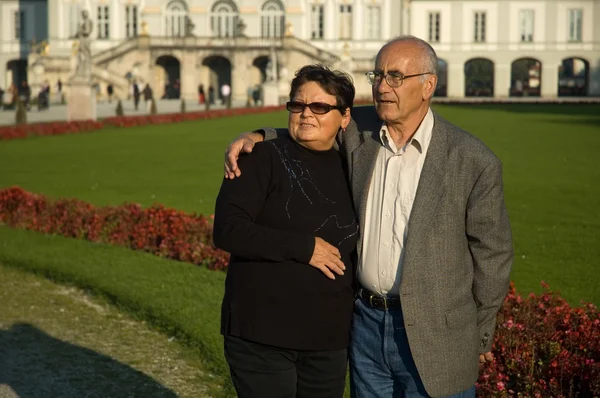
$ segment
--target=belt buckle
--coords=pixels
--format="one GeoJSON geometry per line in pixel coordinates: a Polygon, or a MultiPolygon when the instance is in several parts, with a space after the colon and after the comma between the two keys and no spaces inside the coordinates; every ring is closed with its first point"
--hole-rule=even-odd
{"type": "Polygon", "coordinates": [[[381,299],[383,302],[384,311],[388,309],[387,302],[387,300],[385,296],[380,297],[373,294],[372,293],[369,297],[369,303],[371,306],[372,307],[377,308],[376,305],[373,304],[373,299],[381,299]]]}

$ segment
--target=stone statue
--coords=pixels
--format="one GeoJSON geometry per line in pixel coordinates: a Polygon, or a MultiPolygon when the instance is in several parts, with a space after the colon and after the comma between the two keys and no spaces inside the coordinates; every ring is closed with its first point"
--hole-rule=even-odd
{"type": "Polygon", "coordinates": [[[245,36],[245,30],[247,26],[246,25],[244,21],[240,18],[237,24],[237,36],[245,36]]]}
{"type": "Polygon", "coordinates": [[[276,81],[277,79],[277,60],[275,51],[273,47],[272,48],[271,46],[269,59],[266,65],[265,72],[265,81],[267,82],[276,81]]]}
{"type": "Polygon", "coordinates": [[[287,37],[292,37],[294,36],[293,29],[293,25],[289,20],[285,25],[285,32],[284,36],[287,37]]]}
{"type": "Polygon", "coordinates": [[[185,36],[190,37],[188,36],[193,36],[193,31],[195,27],[195,24],[194,24],[189,16],[186,16],[185,19],[185,36]]]}
{"type": "Polygon", "coordinates": [[[92,57],[91,50],[90,38],[93,28],[93,23],[89,18],[88,10],[83,10],[81,14],[82,18],[78,28],[76,36],[79,40],[79,43],[77,47],[77,62],[73,78],[79,80],[91,80],[91,71],[92,67],[91,58],[92,57]]]}
{"type": "Polygon", "coordinates": [[[274,80],[273,72],[272,67],[272,63],[270,59],[269,60],[266,65],[265,72],[265,82],[269,82],[274,80]]]}
{"type": "Polygon", "coordinates": [[[148,25],[146,21],[144,19],[141,23],[141,31],[140,36],[147,36],[149,35],[148,30],[148,25]]]}

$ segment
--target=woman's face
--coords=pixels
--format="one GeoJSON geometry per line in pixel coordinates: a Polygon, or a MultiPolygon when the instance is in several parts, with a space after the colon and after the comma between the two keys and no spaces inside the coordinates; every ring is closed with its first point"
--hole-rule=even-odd
{"type": "MultiPolygon", "coordinates": [[[[298,113],[289,112],[289,116],[288,127],[291,138],[303,146],[315,150],[327,150],[332,148],[335,137],[341,127],[346,128],[350,120],[350,113],[349,109],[342,110],[343,114],[337,109],[333,109],[327,113],[323,114],[314,114],[307,105],[302,112],[298,113]]],[[[316,102],[325,103],[336,107],[336,97],[327,93],[320,87],[318,83],[310,81],[300,86],[291,101],[308,104],[316,102]]]]}

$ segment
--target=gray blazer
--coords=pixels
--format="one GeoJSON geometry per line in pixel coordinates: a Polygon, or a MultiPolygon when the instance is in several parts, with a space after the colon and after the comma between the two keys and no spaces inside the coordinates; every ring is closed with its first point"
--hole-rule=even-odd
{"type": "MultiPolygon", "coordinates": [[[[420,376],[429,395],[434,397],[454,394],[472,387],[478,378],[479,354],[490,351],[496,324],[496,316],[507,292],[513,255],[511,231],[503,197],[502,169],[500,160],[478,139],[450,123],[434,113],[434,127],[410,217],[399,294],[410,348],[420,376]]],[[[339,136],[337,144],[340,151],[346,158],[355,207],[361,226],[365,223],[366,202],[374,166],[380,146],[379,132],[382,124],[373,107],[357,107],[352,112],[353,119],[344,134],[339,136]]],[[[267,129],[264,135],[268,140],[276,131],[267,129]]],[[[363,240],[359,238],[358,253],[360,259],[363,240]]]]}

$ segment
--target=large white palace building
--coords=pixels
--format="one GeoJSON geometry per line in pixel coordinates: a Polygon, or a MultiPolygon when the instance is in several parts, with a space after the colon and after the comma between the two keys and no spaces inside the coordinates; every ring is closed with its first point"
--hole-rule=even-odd
{"type": "Polygon", "coordinates": [[[563,96],[600,96],[600,0],[44,0],[0,0],[0,89],[28,81],[34,92],[47,80],[54,89],[60,79],[66,91],[73,68],[77,29],[82,10],[87,10],[94,24],[92,36],[93,79],[103,93],[107,84],[112,84],[118,96],[126,95],[133,81],[151,84],[156,94],[195,99],[199,84],[217,89],[226,82],[231,85],[234,99],[245,99],[248,87],[264,82],[268,60],[274,59],[282,97],[286,95],[294,71],[304,64],[320,62],[352,73],[356,84],[358,97],[369,97],[371,92],[363,73],[373,68],[376,52],[388,40],[398,35],[409,34],[425,39],[435,48],[440,59],[438,96],[451,98],[529,96],[552,98],[563,96]]]}

